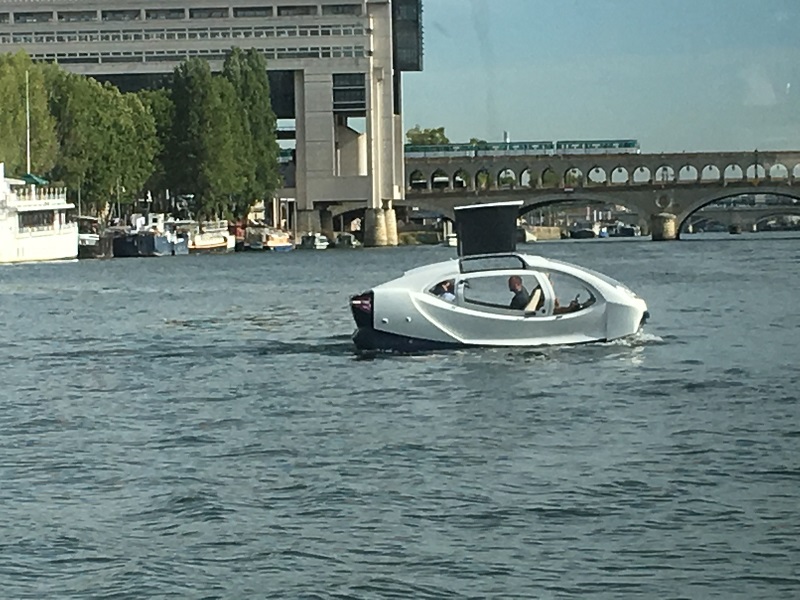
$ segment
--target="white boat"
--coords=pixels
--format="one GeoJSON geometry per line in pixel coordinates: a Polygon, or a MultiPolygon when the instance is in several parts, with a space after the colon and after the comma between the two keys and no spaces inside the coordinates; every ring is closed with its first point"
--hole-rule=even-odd
{"type": "Polygon", "coordinates": [[[75,259],[78,254],[78,225],[67,220],[67,211],[74,208],[74,204],[67,201],[65,188],[49,188],[28,185],[22,180],[5,178],[5,165],[0,161],[0,263],[16,263],[75,259]]]}
{"type": "Polygon", "coordinates": [[[508,202],[456,208],[457,228],[460,239],[459,258],[414,269],[396,279],[351,298],[351,308],[357,327],[353,340],[358,349],[364,351],[389,350],[408,352],[476,346],[500,347],[505,346],[531,347],[607,341],[636,334],[649,316],[645,301],[621,283],[594,271],[556,260],[516,252],[515,217],[521,202],[508,202]]]}
{"type": "Polygon", "coordinates": [[[322,234],[309,232],[301,237],[300,248],[306,249],[323,250],[327,249],[330,245],[330,242],[326,236],[322,234]]]}
{"type": "Polygon", "coordinates": [[[236,242],[235,235],[229,232],[228,223],[224,220],[199,223],[191,221],[186,221],[178,222],[180,227],[188,231],[189,235],[188,249],[190,254],[201,253],[226,253],[235,251],[236,242]]]}

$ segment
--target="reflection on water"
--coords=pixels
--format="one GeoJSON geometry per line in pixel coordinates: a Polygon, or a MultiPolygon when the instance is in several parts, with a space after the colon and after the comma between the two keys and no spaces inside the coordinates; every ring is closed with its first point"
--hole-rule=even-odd
{"type": "Polygon", "coordinates": [[[531,244],[526,250],[578,263],[620,279],[647,300],[652,317],[640,336],[604,344],[542,349],[481,349],[359,360],[352,348],[348,297],[418,265],[454,256],[452,248],[411,248],[85,262],[0,269],[0,307],[4,315],[0,362],[3,408],[0,412],[0,584],[5,598],[156,597],[348,597],[357,598],[614,597],[688,597],[793,598],[800,594],[798,524],[798,361],[800,237],[758,234],[659,245],[639,240],[531,244]]]}

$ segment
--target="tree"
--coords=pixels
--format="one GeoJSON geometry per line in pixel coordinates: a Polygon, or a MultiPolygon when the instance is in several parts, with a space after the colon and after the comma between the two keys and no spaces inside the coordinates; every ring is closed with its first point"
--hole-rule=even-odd
{"type": "Polygon", "coordinates": [[[445,128],[441,127],[433,129],[421,129],[419,125],[417,125],[406,132],[406,137],[409,144],[414,145],[441,145],[451,143],[445,134],[445,128]]]}
{"type": "Polygon", "coordinates": [[[145,189],[151,191],[155,197],[163,197],[168,189],[167,181],[168,147],[174,116],[174,106],[171,99],[170,89],[159,89],[157,90],[143,90],[138,92],[138,96],[146,110],[150,113],[154,121],[156,137],[155,142],[155,154],[152,174],[145,184],[145,189]]]}
{"type": "Polygon", "coordinates": [[[242,108],[244,119],[242,130],[246,138],[241,141],[239,151],[241,158],[250,164],[242,165],[250,170],[244,193],[235,198],[232,208],[235,217],[240,218],[246,215],[255,199],[271,199],[281,183],[279,169],[279,147],[277,141],[277,120],[271,105],[270,88],[265,57],[255,49],[251,49],[245,53],[235,47],[226,58],[223,68],[223,76],[232,84],[242,108]]]}
{"type": "Polygon", "coordinates": [[[196,57],[183,62],[175,69],[171,97],[174,107],[174,116],[168,148],[169,187],[178,193],[191,197],[190,210],[196,218],[208,218],[220,215],[233,197],[243,194],[249,185],[248,161],[242,152],[247,153],[251,147],[247,144],[242,148],[245,138],[243,113],[240,101],[232,84],[223,77],[214,77],[207,62],[196,57]]]}
{"type": "Polygon", "coordinates": [[[31,169],[34,173],[45,174],[49,172],[55,162],[57,152],[56,123],[49,110],[47,88],[45,84],[44,67],[33,63],[25,52],[21,51],[14,54],[0,55],[0,129],[0,161],[6,162],[6,173],[25,173],[27,169],[26,71],[28,75],[28,95],[30,110],[30,141],[31,169]]]}

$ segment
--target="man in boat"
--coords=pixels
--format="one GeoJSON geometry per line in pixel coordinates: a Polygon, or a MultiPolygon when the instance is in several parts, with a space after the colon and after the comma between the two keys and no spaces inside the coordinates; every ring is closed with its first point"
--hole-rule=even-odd
{"type": "Polygon", "coordinates": [[[530,300],[530,295],[523,285],[521,277],[516,275],[511,275],[508,280],[508,288],[514,295],[510,303],[510,308],[514,309],[523,310],[526,308],[530,300]]]}

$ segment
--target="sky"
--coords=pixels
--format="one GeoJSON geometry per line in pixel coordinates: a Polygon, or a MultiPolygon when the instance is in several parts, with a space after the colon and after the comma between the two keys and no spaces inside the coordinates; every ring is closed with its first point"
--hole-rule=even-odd
{"type": "Polygon", "coordinates": [[[403,74],[404,127],[443,127],[452,142],[467,141],[472,137],[501,142],[505,130],[513,141],[638,138],[643,152],[783,150],[800,148],[800,0],[424,0],[424,71],[403,74]]]}

